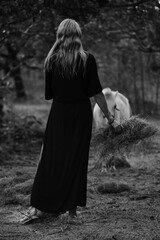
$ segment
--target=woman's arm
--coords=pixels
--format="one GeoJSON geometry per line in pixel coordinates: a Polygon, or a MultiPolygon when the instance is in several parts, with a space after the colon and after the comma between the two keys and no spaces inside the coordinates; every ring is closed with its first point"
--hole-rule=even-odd
{"type": "Polygon", "coordinates": [[[104,114],[105,116],[108,120],[110,122],[114,121],[114,118],[111,114],[108,109],[108,106],[105,99],[103,92],[101,92],[99,93],[95,95],[94,94],[94,98],[96,102],[97,103],[104,114]]]}
{"type": "Polygon", "coordinates": [[[114,129],[116,133],[121,133],[122,131],[122,126],[118,124],[118,123],[111,114],[108,109],[108,106],[104,96],[103,92],[101,92],[99,93],[95,95],[94,94],[94,98],[96,102],[97,103],[104,114],[105,116],[108,120],[109,125],[111,125],[114,129]]]}

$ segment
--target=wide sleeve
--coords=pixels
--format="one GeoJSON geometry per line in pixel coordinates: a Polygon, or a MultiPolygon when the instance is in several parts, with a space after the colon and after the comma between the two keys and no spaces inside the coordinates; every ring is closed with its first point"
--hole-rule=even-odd
{"type": "Polygon", "coordinates": [[[89,54],[89,56],[87,62],[87,70],[88,86],[88,96],[91,97],[101,92],[102,92],[102,88],[99,78],[98,74],[96,61],[93,55],[89,54]]]}
{"type": "Polygon", "coordinates": [[[45,86],[45,99],[48,100],[52,99],[53,98],[52,89],[52,72],[50,69],[49,71],[45,69],[44,72],[45,86]]]}

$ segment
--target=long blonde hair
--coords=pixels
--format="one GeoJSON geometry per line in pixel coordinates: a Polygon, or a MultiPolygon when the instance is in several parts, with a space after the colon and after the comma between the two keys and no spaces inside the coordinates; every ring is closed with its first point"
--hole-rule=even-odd
{"type": "Polygon", "coordinates": [[[60,24],[58,28],[57,33],[56,40],[53,46],[50,50],[45,60],[45,68],[49,70],[50,69],[52,68],[53,61],[58,65],[60,65],[62,72],[63,75],[68,77],[72,76],[77,72],[75,72],[77,64],[77,58],[79,54],[81,56],[80,57],[83,62],[83,66],[85,67],[85,65],[87,57],[86,53],[84,52],[81,40],[82,33],[79,25],[75,20],[69,19],[64,19],[60,24]]]}

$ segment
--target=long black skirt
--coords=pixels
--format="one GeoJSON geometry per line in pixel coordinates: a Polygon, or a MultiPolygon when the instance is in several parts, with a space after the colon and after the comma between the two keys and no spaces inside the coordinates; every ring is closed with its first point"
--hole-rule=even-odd
{"type": "Polygon", "coordinates": [[[84,101],[68,103],[56,102],[53,101],[47,123],[44,137],[43,146],[32,189],[31,198],[31,206],[48,213],[57,213],[70,210],[79,206],[86,206],[87,178],[87,174],[89,151],[92,127],[92,110],[90,101],[89,99],[84,101]]]}

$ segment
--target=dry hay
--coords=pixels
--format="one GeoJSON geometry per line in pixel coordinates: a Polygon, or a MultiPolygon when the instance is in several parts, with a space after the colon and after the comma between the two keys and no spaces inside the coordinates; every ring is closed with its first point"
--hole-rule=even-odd
{"type": "Polygon", "coordinates": [[[11,204],[18,204],[29,205],[29,199],[33,183],[33,179],[32,174],[24,171],[26,170],[21,169],[21,171],[14,168],[13,169],[6,171],[0,172],[0,187],[1,191],[0,200],[0,206],[11,204]]]}
{"type": "Polygon", "coordinates": [[[115,133],[113,127],[109,126],[104,129],[101,129],[95,133],[95,135],[92,140],[92,146],[100,152],[100,157],[103,157],[109,154],[112,154],[118,151],[126,150],[134,144],[138,143],[138,142],[155,135],[155,134],[159,132],[158,128],[151,123],[144,119],[140,118],[137,116],[132,116],[130,119],[122,123],[123,131],[119,134],[115,133]]]}
{"type": "Polygon", "coordinates": [[[103,185],[98,186],[97,190],[102,194],[111,193],[118,193],[126,191],[130,191],[130,187],[125,183],[108,182],[107,182],[105,183],[101,184],[103,185]]]}
{"type": "Polygon", "coordinates": [[[29,199],[33,182],[33,180],[31,179],[28,180],[24,182],[21,182],[15,185],[10,185],[10,186],[5,188],[3,192],[4,203],[5,205],[10,204],[21,204],[28,205],[29,203],[29,199]]]}

